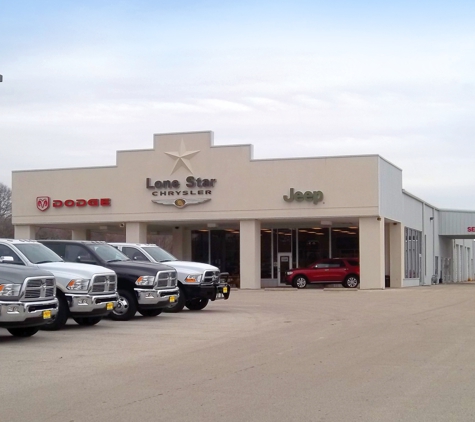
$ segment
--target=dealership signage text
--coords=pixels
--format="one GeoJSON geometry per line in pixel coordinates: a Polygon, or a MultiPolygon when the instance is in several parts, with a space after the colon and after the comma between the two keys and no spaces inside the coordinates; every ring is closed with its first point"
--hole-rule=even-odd
{"type": "Polygon", "coordinates": [[[105,198],[81,199],[51,200],[50,197],[44,196],[40,197],[37,197],[36,201],[37,207],[40,211],[44,211],[48,209],[51,204],[53,208],[60,208],[65,207],[69,208],[78,207],[104,207],[111,206],[111,198],[105,198]]]}
{"type": "Polygon", "coordinates": [[[302,202],[304,201],[313,202],[313,204],[317,204],[318,202],[323,200],[323,193],[320,191],[304,191],[306,192],[297,191],[296,192],[294,188],[290,188],[290,191],[288,195],[283,195],[283,199],[287,202],[293,202],[294,200],[297,202],[302,202]]]}
{"type": "Polygon", "coordinates": [[[168,196],[205,195],[210,195],[213,193],[209,188],[214,188],[218,179],[196,178],[193,175],[186,178],[185,186],[189,189],[182,190],[180,189],[181,185],[180,181],[176,180],[159,180],[152,182],[152,178],[146,178],[146,189],[157,189],[151,194],[155,196],[168,196]],[[193,188],[208,188],[208,189],[203,189],[193,190],[193,188]]]}

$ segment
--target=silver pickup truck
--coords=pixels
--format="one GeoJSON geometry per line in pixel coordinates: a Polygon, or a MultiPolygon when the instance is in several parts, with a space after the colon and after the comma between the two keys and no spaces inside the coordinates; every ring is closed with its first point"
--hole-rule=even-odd
{"type": "Polygon", "coordinates": [[[53,321],[58,311],[58,302],[55,296],[56,285],[54,275],[48,271],[4,264],[0,264],[0,327],[5,328],[14,336],[21,337],[28,337],[36,334],[40,327],[53,321]]]}
{"type": "Polygon", "coordinates": [[[28,240],[0,239],[0,263],[6,263],[10,265],[18,265],[51,271],[56,278],[57,296],[59,307],[56,317],[52,323],[41,328],[47,330],[59,330],[66,324],[68,318],[72,317],[79,325],[95,325],[105,316],[109,315],[117,304],[118,297],[117,292],[117,277],[114,271],[100,266],[65,262],[55,253],[37,241],[28,240]]]}

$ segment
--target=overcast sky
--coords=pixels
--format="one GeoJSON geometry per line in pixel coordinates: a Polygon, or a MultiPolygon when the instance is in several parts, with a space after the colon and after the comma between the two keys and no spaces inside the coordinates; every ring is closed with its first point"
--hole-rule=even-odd
{"type": "Polygon", "coordinates": [[[240,1],[80,0],[0,0],[0,110],[0,182],[11,186],[11,170],[114,165],[117,150],[151,148],[155,133],[213,130],[216,144],[253,144],[255,158],[378,154],[403,169],[403,188],[439,208],[475,209],[475,4],[473,0],[432,1],[338,0],[240,1]]]}

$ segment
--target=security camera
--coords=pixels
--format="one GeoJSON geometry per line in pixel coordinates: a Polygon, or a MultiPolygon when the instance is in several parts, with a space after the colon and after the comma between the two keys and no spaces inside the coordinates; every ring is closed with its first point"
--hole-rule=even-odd
{"type": "Polygon", "coordinates": [[[125,223],[120,223],[119,226],[120,228],[124,228],[125,227],[125,223]]]}

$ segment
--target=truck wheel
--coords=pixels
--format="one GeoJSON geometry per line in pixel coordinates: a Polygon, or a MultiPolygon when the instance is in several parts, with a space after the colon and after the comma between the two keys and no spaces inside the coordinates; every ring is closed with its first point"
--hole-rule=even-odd
{"type": "Polygon", "coordinates": [[[77,318],[73,318],[75,322],[79,325],[84,326],[91,326],[95,325],[101,321],[102,317],[79,317],[77,318]]]}
{"type": "Polygon", "coordinates": [[[125,321],[129,320],[134,317],[134,316],[137,311],[137,302],[134,294],[126,290],[118,290],[119,299],[118,297],[117,305],[114,309],[110,314],[110,318],[117,321],[125,321]]]}
{"type": "Polygon", "coordinates": [[[199,299],[195,299],[186,302],[186,306],[189,310],[193,311],[197,311],[201,310],[205,308],[209,302],[209,299],[201,298],[197,298],[199,299]]]}
{"type": "Polygon", "coordinates": [[[165,312],[170,313],[177,313],[181,311],[182,311],[185,306],[186,302],[186,299],[185,294],[182,288],[180,286],[179,291],[179,296],[177,301],[171,306],[164,309],[165,312]]]}
{"type": "Polygon", "coordinates": [[[162,313],[163,309],[139,309],[138,311],[142,316],[147,317],[154,317],[159,315],[162,313]]]}
{"type": "Polygon", "coordinates": [[[8,329],[11,335],[15,336],[16,337],[28,337],[32,336],[38,332],[40,328],[34,327],[22,327],[20,328],[14,328],[8,329]]]}
{"type": "Polygon", "coordinates": [[[58,304],[58,310],[55,319],[51,322],[39,327],[43,330],[50,331],[56,331],[61,329],[65,326],[69,316],[69,306],[66,299],[63,294],[58,292],[57,294],[58,304]]]}

